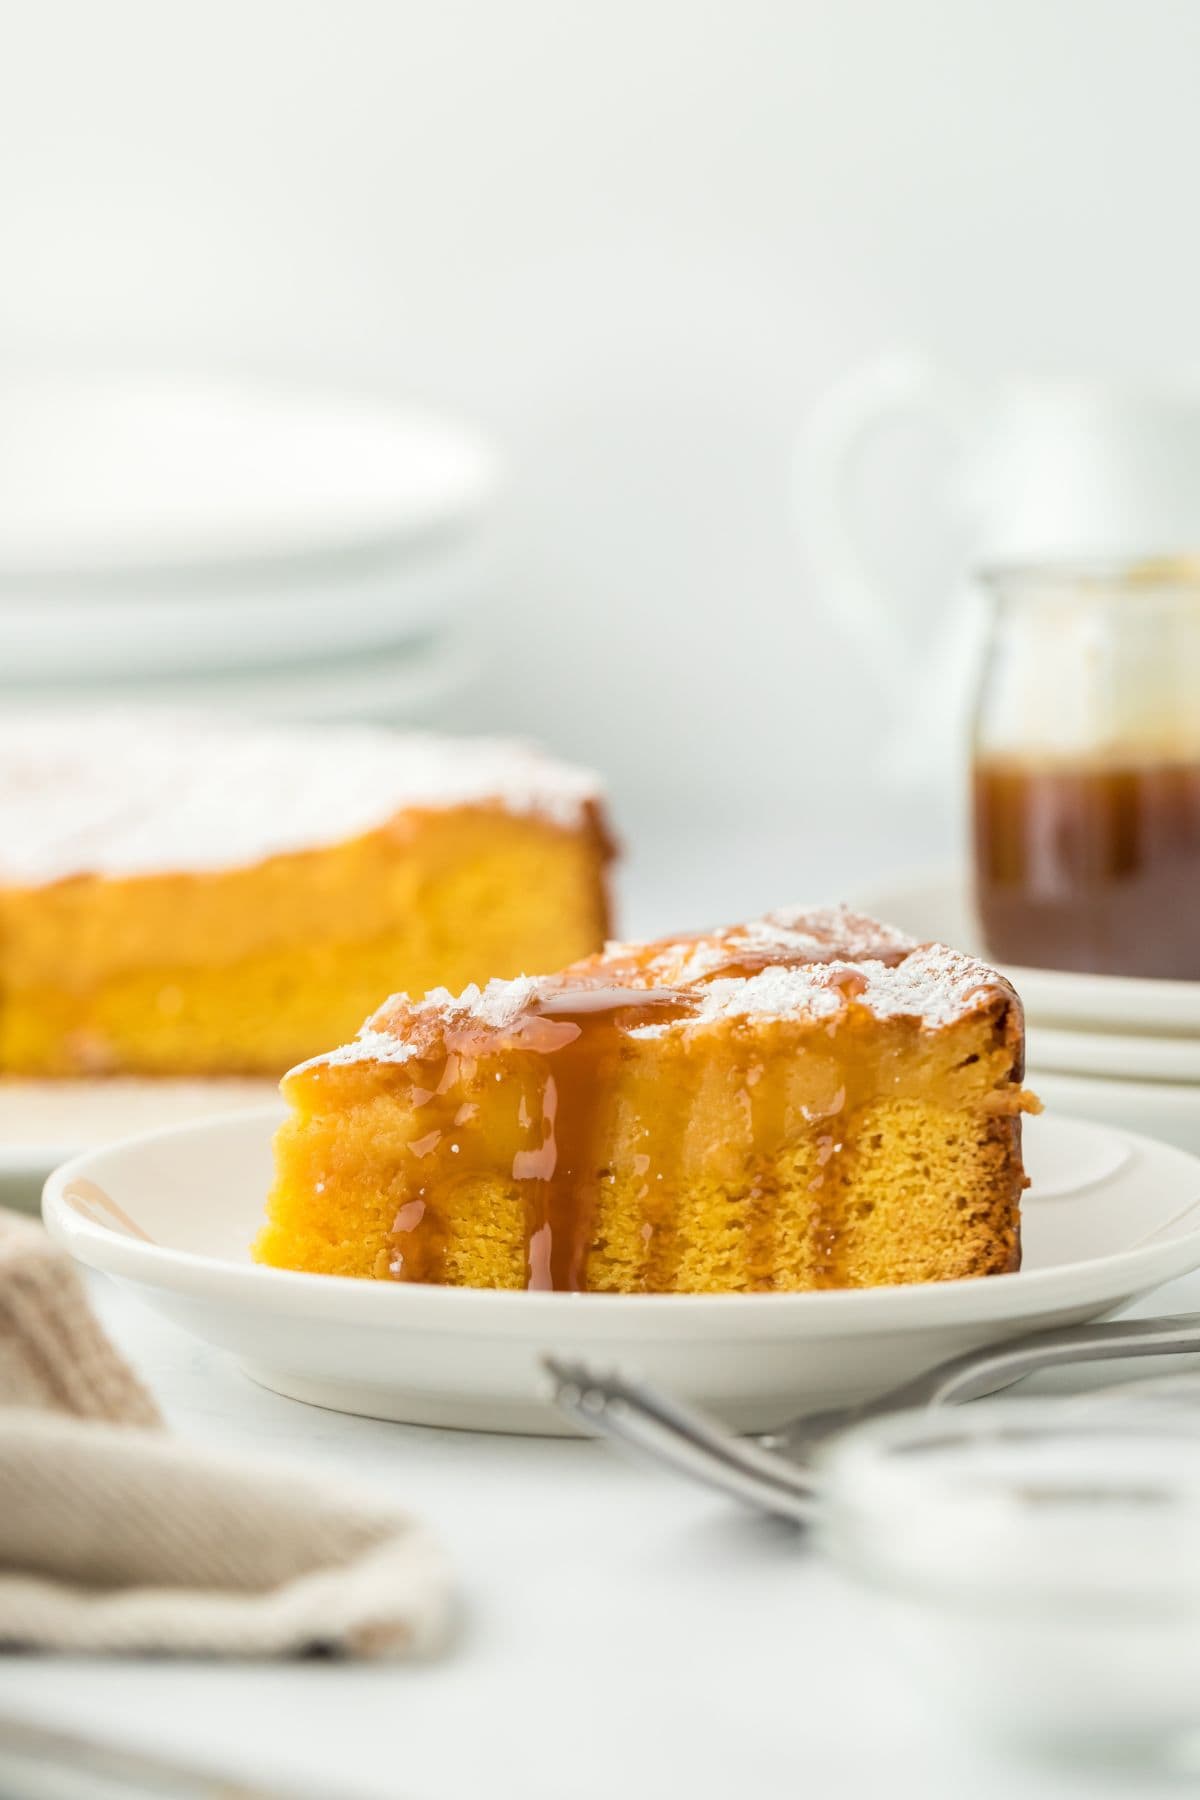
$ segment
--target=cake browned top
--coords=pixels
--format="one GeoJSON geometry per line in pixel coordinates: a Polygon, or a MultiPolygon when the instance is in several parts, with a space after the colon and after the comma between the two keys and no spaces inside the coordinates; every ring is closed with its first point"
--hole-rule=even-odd
{"type": "Polygon", "coordinates": [[[554,1030],[554,1020],[600,1012],[613,1014],[616,1027],[636,1037],[692,1029],[722,1018],[790,1019],[832,1024],[853,1005],[881,1019],[911,1016],[929,1031],[944,1027],[984,1008],[1005,1006],[1019,1019],[1018,1002],[1009,983],[981,961],[937,943],[922,943],[887,925],[844,907],[796,907],[778,910],[745,924],[642,944],[609,943],[603,951],[556,974],[471,985],[458,997],[438,988],[417,1001],[401,993],[386,1000],[353,1042],[312,1062],[402,1061],[429,1054],[456,1037],[477,1051],[517,1043],[536,1049],[554,1030]]]}

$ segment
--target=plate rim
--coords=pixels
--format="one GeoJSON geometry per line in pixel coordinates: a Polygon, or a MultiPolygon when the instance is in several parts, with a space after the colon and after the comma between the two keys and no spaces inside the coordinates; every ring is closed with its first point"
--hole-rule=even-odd
{"type": "MultiPolygon", "coordinates": [[[[1070,1083],[1087,1089],[1089,1098],[1103,1098],[1107,1092],[1111,1097],[1141,1100],[1171,1107],[1185,1105],[1192,1109],[1200,1108],[1200,1083],[1141,1077],[1109,1076],[1043,1066],[1034,1068],[1027,1073],[1026,1082],[1036,1091],[1047,1082],[1070,1083]]],[[[1084,1117],[1063,1111],[1060,1115],[1057,1100],[1053,1101],[1056,1116],[1084,1117]]],[[[1165,1139],[1153,1140],[1153,1133],[1140,1133],[1154,1141],[1166,1143],[1165,1139]]],[[[1184,1154],[1194,1154],[1174,1144],[1168,1147],[1180,1148],[1184,1154]]]]}
{"type": "MultiPolygon", "coordinates": [[[[1035,1075],[1043,1070],[1055,1074],[1069,1074],[1092,1079],[1126,1081],[1194,1090],[1200,1103],[1200,1041],[1183,1032],[1157,1036],[1145,1032],[1107,1031],[1040,1022],[1030,1027],[1027,1036],[1027,1067],[1035,1075]],[[1183,1049],[1190,1053],[1195,1069],[1194,1075],[1175,1073],[1161,1074],[1145,1067],[1161,1057],[1169,1063],[1173,1052],[1183,1049]],[[1128,1054],[1145,1058],[1143,1064],[1125,1073],[1098,1066],[1128,1054]],[[1097,1067],[1081,1066],[1088,1056],[1096,1057],[1097,1067]],[[1072,1047],[1082,1041],[1082,1048],[1072,1047]],[[1080,1062],[1069,1060],[1079,1056],[1080,1062]]],[[[1185,1064],[1189,1057],[1180,1053],[1179,1061],[1185,1064]]]]}
{"type": "MultiPolygon", "coordinates": [[[[263,1095],[254,1105],[216,1107],[212,1112],[185,1117],[137,1131],[128,1131],[98,1144],[46,1139],[11,1142],[0,1141],[0,1180],[38,1182],[40,1196],[48,1177],[63,1163],[119,1146],[163,1129],[175,1129],[178,1125],[223,1117],[231,1117],[240,1112],[265,1109],[268,1105],[282,1104],[263,1095]]],[[[211,1081],[217,1085],[253,1085],[278,1092],[278,1081],[272,1076],[238,1075],[209,1077],[204,1075],[142,1076],[137,1075],[44,1077],[9,1074],[0,1081],[0,1097],[7,1088],[61,1086],[67,1098],[79,1086],[98,1092],[111,1082],[164,1089],[199,1089],[211,1081]]]]}
{"type": "MultiPolygon", "coordinates": [[[[324,1315],[329,1322],[377,1328],[391,1326],[449,1331],[456,1335],[524,1335],[534,1306],[549,1326],[570,1321],[575,1334],[586,1319],[602,1329],[627,1324],[640,1330],[725,1322],[740,1336],[774,1336],[799,1316],[834,1336],[891,1331],[924,1301],[936,1308],[927,1328],[1024,1316],[1041,1294],[1049,1305],[1063,1304],[1062,1285],[1083,1284],[1074,1303],[1118,1302],[1200,1266],[1200,1216],[1194,1229],[1164,1241],[1043,1269],[871,1288],[744,1294],[569,1294],[366,1281],[362,1278],[281,1269],[146,1243],[87,1218],[64,1199],[63,1188],[76,1177],[95,1178],[97,1161],[168,1142],[277,1125],[287,1114],[282,1103],[157,1128],[122,1139],[68,1160],[53,1171],[44,1184],[42,1214],[47,1230],[79,1262],[136,1286],[231,1304],[246,1302],[275,1317],[324,1315]]],[[[1200,1212],[1200,1157],[1143,1134],[1058,1113],[1049,1120],[1117,1137],[1151,1160],[1187,1164],[1195,1179],[1195,1199],[1185,1211],[1200,1212]]]]}
{"type": "Polygon", "coordinates": [[[296,560],[408,547],[434,529],[456,529],[494,505],[507,469],[501,451],[482,424],[409,396],[383,396],[355,382],[250,375],[193,362],[139,367],[125,359],[102,358],[76,366],[44,358],[22,367],[0,356],[0,394],[25,412],[48,403],[78,431],[80,418],[106,423],[127,409],[153,405],[160,426],[164,402],[183,409],[190,429],[196,403],[264,440],[302,415],[305,428],[344,442],[347,431],[371,447],[376,469],[387,470],[368,504],[324,497],[318,509],[307,495],[283,514],[273,496],[248,523],[245,513],[230,520],[177,523],[98,533],[92,520],[76,530],[68,554],[64,554],[60,531],[42,526],[0,547],[0,587],[52,591],[66,584],[119,580],[167,581],[188,568],[219,576],[227,569],[288,567],[296,560]],[[423,486],[397,477],[398,447],[427,468],[423,486]],[[427,472],[432,458],[442,459],[432,483],[427,472]]]}

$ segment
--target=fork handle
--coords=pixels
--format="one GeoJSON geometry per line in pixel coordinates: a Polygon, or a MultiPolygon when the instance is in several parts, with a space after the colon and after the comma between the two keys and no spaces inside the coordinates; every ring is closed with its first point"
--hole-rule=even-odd
{"type": "Polygon", "coordinates": [[[1035,1372],[1057,1366],[1126,1357],[1200,1352],[1200,1313],[1144,1319],[1093,1322],[1032,1333],[1011,1344],[1002,1343],[966,1353],[885,1397],[888,1412],[909,1405],[934,1406],[967,1402],[1035,1372]]]}

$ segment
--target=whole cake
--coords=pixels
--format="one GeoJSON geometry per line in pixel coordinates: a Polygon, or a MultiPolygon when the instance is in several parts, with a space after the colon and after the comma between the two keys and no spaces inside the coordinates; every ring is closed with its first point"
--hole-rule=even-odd
{"type": "Polygon", "coordinates": [[[194,718],[42,717],[0,723],[0,1071],[33,1074],[281,1072],[292,1063],[353,1032],[380,995],[402,985],[416,991],[556,964],[598,949],[607,928],[605,871],[610,852],[597,782],[522,745],[358,729],[269,729],[194,718]]]}
{"type": "Polygon", "coordinates": [[[1023,1089],[1023,1018],[1014,989],[985,965],[938,944],[919,944],[879,923],[838,908],[778,912],[742,927],[644,945],[616,944],[556,975],[388,1000],[351,1044],[296,1067],[282,1083],[292,1114],[276,1136],[276,1180],[256,1256],[278,1266],[394,1280],[491,1287],[630,1292],[728,1292],[866,1286],[990,1274],[1018,1268],[1022,1171],[1020,1114],[1038,1105],[1023,1089]]]}

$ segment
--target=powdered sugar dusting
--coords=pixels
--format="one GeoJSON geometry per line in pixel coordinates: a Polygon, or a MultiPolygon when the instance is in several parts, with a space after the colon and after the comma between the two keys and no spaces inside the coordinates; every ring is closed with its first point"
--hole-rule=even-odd
{"type": "Polygon", "coordinates": [[[746,979],[713,980],[704,987],[695,1017],[675,1025],[638,1026],[631,1035],[644,1036],[727,1017],[752,1016],[786,1019],[827,1020],[845,1012],[850,1005],[858,1004],[879,1018],[914,1017],[930,1030],[944,1026],[997,999],[1000,978],[980,962],[939,944],[922,945],[894,965],[875,959],[852,961],[840,959],[793,966],[774,966],[746,979]]]}
{"type": "Polygon", "coordinates": [[[998,986],[1010,991],[998,975],[978,960],[938,943],[922,945],[897,965],[874,977],[870,989],[872,1009],[881,1017],[916,1016],[932,1026],[942,1025],[996,999],[998,986]]]}
{"type": "Polygon", "coordinates": [[[11,716],[0,722],[0,880],[31,885],[88,873],[114,876],[246,866],[271,855],[332,844],[383,826],[406,811],[482,804],[575,829],[601,791],[596,776],[555,762],[530,746],[505,740],[449,738],[363,727],[299,728],[249,726],[226,719],[160,712],[132,719],[115,713],[11,716]]]}
{"type": "MultiPolygon", "coordinates": [[[[786,967],[801,964],[824,964],[840,960],[893,962],[917,948],[917,941],[892,928],[842,906],[805,909],[793,908],[778,910],[754,921],[680,943],[651,947],[654,964],[664,978],[685,986],[712,978],[732,962],[767,967],[786,967]]],[[[637,947],[623,946],[626,956],[637,947]]]]}
{"type": "Polygon", "coordinates": [[[415,1003],[396,995],[371,1020],[364,1035],[328,1060],[371,1060],[380,1034],[392,1042],[414,1031],[427,1042],[431,1026],[448,1031],[465,1024],[501,1035],[529,1014],[590,1011],[589,996],[612,1012],[622,993],[644,1012],[646,999],[674,995],[687,1006],[682,1016],[627,1025],[631,1038],[700,1030],[722,1018],[751,1018],[829,1022],[856,1005],[883,1019],[910,1016],[932,1031],[1013,995],[1007,983],[984,963],[939,944],[922,945],[885,925],[841,908],[793,909],[705,936],[641,945],[613,942],[602,953],[555,976],[492,982],[454,997],[440,989],[415,1003]]]}
{"type": "Polygon", "coordinates": [[[402,1063],[411,1059],[416,1052],[416,1046],[395,1035],[365,1027],[353,1041],[330,1052],[315,1056],[296,1066],[291,1073],[319,1066],[337,1066],[365,1061],[395,1063],[402,1063]]]}
{"type": "Polygon", "coordinates": [[[918,941],[900,930],[841,904],[816,908],[796,907],[778,909],[744,927],[747,935],[793,947],[813,960],[837,959],[891,961],[919,947],[918,941]]]}
{"type": "Polygon", "coordinates": [[[426,1012],[441,1010],[448,1020],[468,1022],[499,1031],[504,1029],[531,1007],[552,983],[523,976],[510,980],[492,980],[482,989],[472,983],[458,998],[451,997],[443,988],[427,995],[418,1010],[426,1012]]]}

